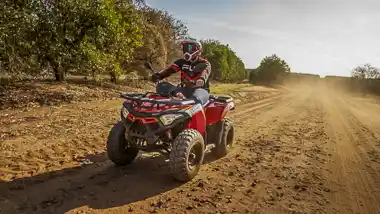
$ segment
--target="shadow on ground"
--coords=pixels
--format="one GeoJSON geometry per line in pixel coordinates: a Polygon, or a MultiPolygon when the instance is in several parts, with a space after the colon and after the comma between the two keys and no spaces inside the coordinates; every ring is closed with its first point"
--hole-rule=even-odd
{"type": "MultiPolygon", "coordinates": [[[[68,168],[58,171],[50,172],[31,177],[17,179],[10,182],[1,181],[0,186],[0,213],[63,213],[79,207],[86,206],[96,209],[103,209],[127,205],[134,202],[146,199],[171,190],[182,185],[182,183],[176,181],[169,175],[168,165],[163,156],[153,157],[140,157],[131,165],[123,167],[117,167],[107,160],[105,153],[89,157],[88,158],[92,163],[78,167],[68,168]]],[[[207,153],[204,164],[207,164],[216,160],[207,153]]]]}

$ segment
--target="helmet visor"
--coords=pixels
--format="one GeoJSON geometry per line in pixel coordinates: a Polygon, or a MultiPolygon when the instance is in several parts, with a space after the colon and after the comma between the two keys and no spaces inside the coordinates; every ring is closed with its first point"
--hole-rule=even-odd
{"type": "Polygon", "coordinates": [[[196,44],[192,43],[184,43],[182,44],[183,52],[183,53],[187,53],[191,54],[199,50],[198,46],[196,44]]]}

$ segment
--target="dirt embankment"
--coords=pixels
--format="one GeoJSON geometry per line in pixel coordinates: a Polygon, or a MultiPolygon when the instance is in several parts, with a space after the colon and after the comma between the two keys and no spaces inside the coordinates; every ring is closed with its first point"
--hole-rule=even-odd
{"type": "MultiPolygon", "coordinates": [[[[379,165],[380,151],[380,123],[379,104],[369,99],[360,99],[341,94],[334,94],[324,89],[303,88],[252,102],[240,103],[235,111],[229,116],[234,120],[236,129],[236,143],[233,152],[218,161],[208,155],[200,173],[193,181],[183,184],[173,181],[167,171],[167,164],[162,157],[151,157],[141,156],[132,165],[124,167],[115,167],[106,159],[104,143],[110,127],[118,118],[120,100],[95,101],[71,104],[65,106],[36,108],[29,112],[7,111],[8,116],[1,116],[1,156],[0,212],[7,213],[172,213],[355,213],[380,213],[380,169],[379,165]]],[[[245,96],[252,98],[254,91],[245,96]]]]}
{"type": "MultiPolygon", "coordinates": [[[[77,77],[78,78],[71,77],[64,83],[57,83],[53,81],[29,81],[19,82],[14,84],[0,85],[0,111],[6,110],[19,109],[23,111],[27,111],[34,108],[48,106],[57,106],[76,103],[94,101],[114,100],[119,98],[119,94],[124,92],[135,93],[143,93],[147,91],[154,91],[155,85],[151,82],[140,80],[133,80],[123,85],[117,85],[106,82],[96,82],[77,77]],[[131,87],[136,85],[140,87],[131,87]]],[[[211,87],[212,93],[230,95],[237,99],[238,103],[242,101],[263,99],[264,98],[280,92],[279,90],[272,88],[257,86],[251,86],[248,84],[221,84],[215,83],[211,87]]],[[[171,80],[174,85],[176,81],[171,80]]]]}
{"type": "Polygon", "coordinates": [[[119,93],[124,91],[133,92],[142,92],[152,88],[152,85],[148,84],[140,88],[131,87],[123,85],[116,85],[108,83],[98,83],[79,78],[73,78],[64,83],[58,83],[51,81],[26,81],[13,84],[4,85],[0,85],[0,110],[9,110],[17,108],[23,110],[27,110],[31,108],[46,106],[58,106],[58,105],[92,101],[97,100],[107,100],[116,99],[119,97],[119,93]]]}

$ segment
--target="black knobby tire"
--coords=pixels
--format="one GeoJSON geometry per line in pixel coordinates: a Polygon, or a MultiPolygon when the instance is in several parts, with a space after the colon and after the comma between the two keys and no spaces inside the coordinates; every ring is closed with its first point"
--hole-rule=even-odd
{"type": "Polygon", "coordinates": [[[219,158],[222,157],[226,156],[230,151],[232,148],[234,140],[234,128],[233,123],[230,119],[226,118],[224,120],[224,124],[222,130],[219,130],[223,132],[222,133],[221,142],[215,146],[212,150],[212,154],[219,158]]]}
{"type": "Polygon", "coordinates": [[[170,155],[170,167],[172,174],[176,180],[183,182],[189,181],[195,177],[198,173],[203,162],[204,156],[204,152],[205,148],[203,136],[197,130],[191,129],[186,129],[179,134],[175,139],[173,143],[172,148],[170,155]]]}
{"type": "Polygon", "coordinates": [[[110,130],[107,142],[107,153],[110,160],[117,165],[124,165],[131,164],[136,157],[139,151],[137,148],[128,147],[128,143],[125,137],[125,131],[126,129],[122,121],[119,121],[119,122],[115,124],[111,130],[110,130]]]}

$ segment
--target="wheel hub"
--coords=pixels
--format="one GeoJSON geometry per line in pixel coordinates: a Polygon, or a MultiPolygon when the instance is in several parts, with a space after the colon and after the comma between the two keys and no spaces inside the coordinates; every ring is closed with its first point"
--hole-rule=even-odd
{"type": "Polygon", "coordinates": [[[191,169],[197,165],[197,160],[196,149],[193,147],[192,147],[190,152],[189,154],[188,161],[188,165],[189,169],[191,169]]]}

